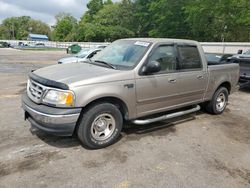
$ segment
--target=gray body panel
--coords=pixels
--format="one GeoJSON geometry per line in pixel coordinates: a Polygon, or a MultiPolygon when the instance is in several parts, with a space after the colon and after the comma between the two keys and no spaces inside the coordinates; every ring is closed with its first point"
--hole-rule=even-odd
{"type": "Polygon", "coordinates": [[[239,76],[239,65],[237,64],[222,64],[218,65],[214,65],[208,66],[209,79],[208,80],[207,90],[205,93],[204,101],[205,99],[206,101],[211,99],[214,93],[218,87],[219,86],[223,83],[227,82],[230,83],[231,87],[231,91],[228,91],[231,93],[237,90],[238,86],[239,76]]]}
{"type": "Polygon", "coordinates": [[[133,70],[116,70],[86,63],[58,65],[48,67],[40,69],[34,72],[36,74],[47,79],[53,80],[67,84],[71,90],[75,93],[76,97],[75,107],[83,107],[96,100],[107,97],[111,97],[119,99],[126,105],[128,112],[125,118],[130,120],[145,116],[194,104],[198,104],[205,101],[211,100],[213,94],[222,83],[228,82],[231,87],[231,92],[235,90],[237,86],[239,75],[239,66],[235,64],[212,65],[208,67],[204,53],[199,43],[194,41],[174,39],[141,39],[125,39],[128,40],[136,40],[150,42],[151,46],[141,60],[133,70]],[[160,43],[172,43],[189,44],[198,47],[202,63],[202,67],[200,70],[152,75],[140,75],[140,71],[154,47],[160,43]],[[177,80],[173,84],[171,80],[177,80]],[[129,85],[132,87],[127,87],[129,85]]]}

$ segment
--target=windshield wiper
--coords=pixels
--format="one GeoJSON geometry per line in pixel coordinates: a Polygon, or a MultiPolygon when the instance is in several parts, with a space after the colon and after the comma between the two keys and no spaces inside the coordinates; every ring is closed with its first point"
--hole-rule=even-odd
{"type": "Polygon", "coordinates": [[[115,69],[117,68],[113,65],[107,62],[99,60],[94,60],[94,62],[101,63],[113,69],[115,69]]]}

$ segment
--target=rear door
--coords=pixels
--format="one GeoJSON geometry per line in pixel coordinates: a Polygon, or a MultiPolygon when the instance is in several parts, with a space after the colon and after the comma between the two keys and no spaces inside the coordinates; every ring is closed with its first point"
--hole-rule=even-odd
{"type": "Polygon", "coordinates": [[[179,87],[181,87],[181,91],[179,95],[179,102],[183,104],[188,104],[200,102],[202,101],[204,93],[205,92],[207,83],[206,84],[207,78],[207,70],[203,65],[199,50],[198,49],[196,45],[182,44],[177,44],[178,59],[179,59],[178,63],[179,81],[179,87]]]}

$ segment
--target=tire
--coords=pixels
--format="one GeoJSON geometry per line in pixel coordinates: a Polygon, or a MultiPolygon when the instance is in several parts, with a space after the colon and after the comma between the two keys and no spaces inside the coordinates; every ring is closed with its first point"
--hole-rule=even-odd
{"type": "Polygon", "coordinates": [[[228,95],[229,95],[228,91],[225,87],[221,87],[217,89],[213,96],[212,100],[207,103],[206,107],[206,111],[212,114],[218,115],[223,113],[227,105],[228,101],[228,95]]]}
{"type": "Polygon", "coordinates": [[[83,146],[89,149],[98,149],[106,147],[116,142],[118,138],[120,135],[123,123],[123,118],[121,113],[119,109],[114,105],[110,103],[99,103],[89,107],[82,115],[79,122],[79,126],[77,132],[78,137],[81,142],[83,146]]]}

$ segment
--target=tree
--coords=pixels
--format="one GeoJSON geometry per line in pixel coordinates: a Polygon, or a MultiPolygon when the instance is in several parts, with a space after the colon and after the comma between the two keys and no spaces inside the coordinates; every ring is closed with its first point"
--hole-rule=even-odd
{"type": "Polygon", "coordinates": [[[15,39],[22,40],[27,39],[29,32],[31,31],[35,33],[49,35],[50,33],[50,29],[48,25],[38,20],[31,19],[31,17],[27,16],[22,16],[20,17],[14,17],[6,18],[3,22],[0,27],[0,37],[3,39],[15,39]]]}
{"type": "Polygon", "coordinates": [[[51,32],[50,27],[46,24],[38,20],[36,20],[30,19],[28,23],[27,30],[28,28],[29,32],[35,33],[42,34],[49,36],[50,36],[51,32]]]}
{"type": "MultiPolygon", "coordinates": [[[[79,22],[71,15],[63,13],[56,16],[56,25],[52,35],[55,40],[64,41],[112,41],[119,38],[134,37],[157,37],[188,38],[200,41],[250,41],[250,0],[121,0],[113,2],[112,0],[90,0],[87,5],[88,9],[83,15],[79,22]]],[[[27,16],[6,18],[0,26],[0,37],[7,39],[26,39],[29,32],[31,32],[50,35],[50,30],[48,26],[40,21],[34,20],[27,16]]]]}
{"type": "Polygon", "coordinates": [[[0,39],[11,39],[12,37],[12,33],[10,29],[9,31],[9,28],[2,24],[1,26],[0,24],[0,39]]]}
{"type": "Polygon", "coordinates": [[[101,0],[89,0],[91,1],[87,4],[88,12],[91,16],[95,15],[98,11],[102,9],[103,5],[103,1],[101,0]]]}
{"type": "Polygon", "coordinates": [[[65,13],[60,13],[55,16],[56,18],[56,23],[55,28],[52,34],[54,40],[63,41],[73,41],[76,39],[76,35],[77,27],[78,27],[76,17],[75,19],[72,15],[65,13]]]}
{"type": "Polygon", "coordinates": [[[250,8],[250,0],[219,0],[221,1],[213,0],[196,0],[198,1],[193,1],[185,7],[186,21],[190,26],[193,38],[202,41],[250,41],[250,8]]]}
{"type": "Polygon", "coordinates": [[[184,6],[189,2],[191,1],[188,0],[158,0],[160,1],[155,1],[151,2],[149,9],[150,13],[151,16],[152,14],[152,21],[153,27],[149,32],[149,36],[156,37],[160,37],[179,38],[189,38],[190,34],[189,33],[189,29],[188,25],[185,21],[185,13],[183,9],[184,6]]]}
{"type": "MultiPolygon", "coordinates": [[[[129,0],[124,0],[120,3],[110,3],[107,1],[103,5],[101,9],[97,13],[93,15],[91,21],[86,20],[86,15],[83,16],[80,22],[79,27],[79,40],[88,41],[113,41],[119,38],[125,38],[134,36],[133,26],[135,23],[133,19],[131,19],[133,16],[133,11],[132,2],[129,0]]],[[[87,14],[89,14],[87,10],[87,14]]]]}
{"type": "Polygon", "coordinates": [[[103,2],[104,5],[108,5],[113,4],[112,0],[107,0],[103,2]]]}
{"type": "Polygon", "coordinates": [[[134,5],[133,5],[135,10],[134,11],[134,19],[136,24],[137,24],[136,28],[135,33],[137,37],[147,37],[149,36],[149,32],[153,27],[153,22],[151,13],[149,12],[149,8],[151,4],[154,1],[150,0],[135,0],[134,5]]]}
{"type": "Polygon", "coordinates": [[[85,13],[81,19],[83,21],[87,23],[87,22],[90,23],[92,22],[93,18],[93,16],[97,14],[97,12],[103,8],[103,1],[101,0],[90,0],[88,4],[87,5],[88,10],[85,13]]]}

